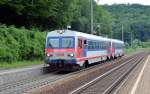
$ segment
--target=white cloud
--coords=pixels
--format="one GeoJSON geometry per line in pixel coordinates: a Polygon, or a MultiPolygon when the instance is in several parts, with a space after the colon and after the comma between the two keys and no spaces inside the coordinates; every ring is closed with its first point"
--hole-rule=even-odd
{"type": "MultiPolygon", "coordinates": [[[[98,2],[99,4],[109,4],[110,5],[110,4],[115,4],[116,3],[116,4],[122,4],[123,3],[123,4],[127,4],[130,3],[130,4],[133,4],[133,3],[143,4],[143,5],[150,5],[150,1],[147,0],[98,0],[99,2],[98,2]]],[[[96,0],[97,1],[97,0],[96,0]]]]}

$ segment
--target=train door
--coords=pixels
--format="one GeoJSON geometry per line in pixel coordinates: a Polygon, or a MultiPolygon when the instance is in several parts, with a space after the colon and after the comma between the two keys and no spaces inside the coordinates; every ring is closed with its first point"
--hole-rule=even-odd
{"type": "Polygon", "coordinates": [[[111,42],[108,42],[107,46],[108,44],[108,54],[112,54],[112,51],[111,42]]]}
{"type": "Polygon", "coordinates": [[[83,51],[83,56],[86,57],[87,55],[88,45],[87,44],[87,40],[86,39],[82,41],[84,41],[83,44],[83,48],[84,46],[83,51]]]}
{"type": "Polygon", "coordinates": [[[77,53],[77,57],[79,58],[83,57],[83,40],[84,39],[80,38],[78,40],[77,53]]]}
{"type": "Polygon", "coordinates": [[[111,47],[112,51],[111,49],[112,53],[113,57],[115,54],[115,44],[116,43],[112,42],[112,49],[111,47]]]}

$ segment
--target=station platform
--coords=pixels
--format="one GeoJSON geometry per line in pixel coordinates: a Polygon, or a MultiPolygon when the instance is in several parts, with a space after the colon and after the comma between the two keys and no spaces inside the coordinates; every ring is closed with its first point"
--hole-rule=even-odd
{"type": "Polygon", "coordinates": [[[131,72],[133,73],[130,73],[128,77],[124,80],[124,83],[123,81],[119,87],[118,87],[114,93],[115,94],[150,94],[150,55],[146,57],[147,58],[143,61],[144,62],[140,64],[131,72]]]}

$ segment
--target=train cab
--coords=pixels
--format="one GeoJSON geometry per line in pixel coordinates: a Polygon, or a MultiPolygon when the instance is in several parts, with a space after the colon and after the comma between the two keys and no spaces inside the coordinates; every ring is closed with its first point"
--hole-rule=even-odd
{"type": "Polygon", "coordinates": [[[73,65],[76,65],[76,59],[75,59],[77,55],[75,52],[76,52],[76,51],[75,47],[76,48],[75,44],[76,46],[76,42],[75,35],[71,33],[73,33],[74,32],[70,32],[67,30],[55,30],[57,31],[53,31],[49,33],[48,33],[46,41],[45,56],[46,56],[45,61],[45,62],[51,66],[60,67],[65,67],[63,66],[70,67],[73,65]]]}

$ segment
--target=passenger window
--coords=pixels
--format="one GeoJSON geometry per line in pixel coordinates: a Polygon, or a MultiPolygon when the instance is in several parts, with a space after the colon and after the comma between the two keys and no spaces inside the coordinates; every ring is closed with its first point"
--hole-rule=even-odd
{"type": "Polygon", "coordinates": [[[84,40],[84,44],[87,44],[87,42],[88,41],[84,40]]]}
{"type": "Polygon", "coordinates": [[[87,44],[87,40],[84,40],[84,49],[87,49],[88,45],[87,44]]]}
{"type": "Polygon", "coordinates": [[[78,47],[81,48],[82,48],[82,40],[80,39],[78,39],[78,47]]]}

